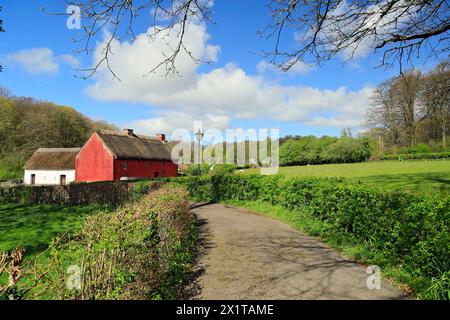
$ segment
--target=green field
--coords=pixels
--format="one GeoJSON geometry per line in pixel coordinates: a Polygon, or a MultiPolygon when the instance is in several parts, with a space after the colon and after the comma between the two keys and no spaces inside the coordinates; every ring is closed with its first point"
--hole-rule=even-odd
{"type": "Polygon", "coordinates": [[[30,257],[39,254],[47,248],[50,241],[58,235],[68,232],[74,232],[78,230],[84,217],[105,208],[104,206],[96,205],[71,206],[53,205],[31,205],[9,204],[7,205],[0,205],[0,252],[15,249],[18,245],[23,246],[26,250],[26,256],[30,257]]]}
{"type": "MultiPolygon", "coordinates": [[[[308,177],[344,177],[350,181],[386,186],[390,188],[402,187],[411,191],[424,192],[441,192],[450,193],[450,160],[432,160],[428,161],[392,161],[370,162],[346,164],[335,164],[287,167],[281,167],[278,173],[282,175],[308,177]]],[[[259,173],[259,169],[251,169],[243,171],[245,173],[259,173]]]]}

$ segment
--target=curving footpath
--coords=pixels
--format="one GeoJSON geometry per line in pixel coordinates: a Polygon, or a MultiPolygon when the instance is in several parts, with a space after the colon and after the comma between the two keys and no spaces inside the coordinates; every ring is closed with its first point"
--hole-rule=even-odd
{"type": "Polygon", "coordinates": [[[406,299],[404,292],[381,281],[381,289],[368,290],[366,283],[367,279],[366,267],[342,257],[337,252],[315,238],[308,236],[280,221],[242,209],[219,204],[192,204],[192,211],[197,215],[200,232],[201,247],[197,263],[192,274],[192,282],[186,290],[186,298],[195,299],[406,299]]]}

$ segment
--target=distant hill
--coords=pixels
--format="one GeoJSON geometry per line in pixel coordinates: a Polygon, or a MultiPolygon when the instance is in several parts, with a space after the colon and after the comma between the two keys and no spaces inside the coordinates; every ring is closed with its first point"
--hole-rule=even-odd
{"type": "Polygon", "coordinates": [[[103,121],[95,121],[82,114],[71,107],[57,105],[51,102],[41,101],[27,97],[17,97],[9,95],[7,90],[1,89],[0,94],[0,180],[18,178],[22,177],[22,166],[38,147],[79,147],[83,145],[94,131],[105,129],[110,130],[118,130],[116,126],[103,121]]]}

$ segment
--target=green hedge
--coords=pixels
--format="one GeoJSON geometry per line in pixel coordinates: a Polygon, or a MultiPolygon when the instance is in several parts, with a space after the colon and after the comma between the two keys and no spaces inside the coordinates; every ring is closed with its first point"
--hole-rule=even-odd
{"type": "Polygon", "coordinates": [[[44,186],[33,186],[23,185],[11,187],[6,187],[0,188],[0,204],[16,203],[27,204],[68,204],[72,205],[97,203],[102,204],[110,204],[114,205],[124,203],[133,198],[134,192],[134,182],[115,181],[110,182],[76,183],[62,186],[58,185],[44,186]]]}
{"type": "Polygon", "coordinates": [[[443,159],[450,158],[450,152],[445,152],[433,153],[429,152],[431,153],[415,153],[399,154],[395,155],[391,154],[387,155],[384,155],[383,159],[386,160],[397,160],[401,159],[406,160],[422,160],[431,159],[429,160],[438,159],[443,159]]]}
{"type": "MultiPolygon", "coordinates": [[[[144,195],[137,201],[131,202],[111,212],[104,212],[87,217],[80,231],[69,239],[65,237],[53,240],[46,257],[39,259],[35,262],[21,265],[17,262],[12,262],[19,271],[18,277],[28,275],[13,285],[0,282],[0,300],[11,297],[18,299],[80,299],[85,300],[122,299],[175,299],[180,297],[181,284],[186,280],[195,253],[196,239],[195,219],[189,212],[188,194],[185,189],[179,186],[165,185],[158,190],[144,195]],[[68,288],[67,284],[72,282],[73,270],[80,270],[80,288],[68,288]]],[[[0,279],[7,281],[8,277],[0,272],[0,279]]],[[[12,260],[14,255],[4,255],[12,260]]]]}
{"type": "Polygon", "coordinates": [[[308,179],[292,177],[251,175],[245,176],[230,176],[196,177],[181,178],[177,180],[186,185],[193,199],[207,201],[227,201],[231,200],[252,201],[263,201],[292,210],[292,215],[301,210],[316,219],[322,221],[325,226],[325,234],[343,234],[345,239],[364,243],[374,251],[381,253],[382,258],[392,265],[404,268],[409,273],[424,281],[425,285],[429,285],[432,280],[444,277],[448,290],[445,294],[450,293],[450,283],[448,279],[450,267],[450,197],[418,195],[400,191],[389,191],[362,185],[353,185],[338,179],[322,179],[314,178],[308,179]]]}

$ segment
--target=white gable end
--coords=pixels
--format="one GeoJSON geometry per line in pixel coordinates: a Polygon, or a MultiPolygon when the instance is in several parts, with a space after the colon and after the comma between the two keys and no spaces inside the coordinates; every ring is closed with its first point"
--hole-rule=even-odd
{"type": "Polygon", "coordinates": [[[34,185],[58,185],[62,183],[60,182],[65,180],[65,184],[67,184],[75,181],[75,170],[25,170],[24,178],[24,182],[27,186],[32,184],[33,174],[34,176],[34,185]]]}

